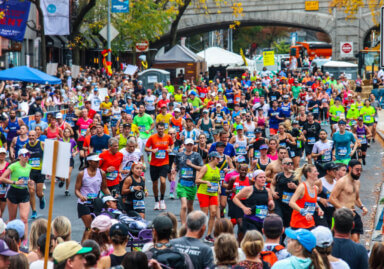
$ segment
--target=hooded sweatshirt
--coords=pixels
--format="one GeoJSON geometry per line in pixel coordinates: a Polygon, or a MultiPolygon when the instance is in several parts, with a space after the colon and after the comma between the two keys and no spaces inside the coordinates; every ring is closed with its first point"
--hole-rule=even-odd
{"type": "Polygon", "coordinates": [[[309,269],[313,267],[311,265],[312,261],[310,258],[300,258],[293,256],[290,257],[279,261],[277,261],[272,267],[272,269],[309,269]]]}

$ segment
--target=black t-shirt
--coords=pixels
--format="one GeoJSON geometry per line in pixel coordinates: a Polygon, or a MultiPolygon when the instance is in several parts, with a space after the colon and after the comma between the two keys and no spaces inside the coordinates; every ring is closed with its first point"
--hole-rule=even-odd
{"type": "Polygon", "coordinates": [[[264,144],[266,144],[266,143],[265,139],[261,137],[262,138],[256,139],[255,140],[253,144],[253,149],[255,150],[259,150],[260,146],[264,144]]]}
{"type": "Polygon", "coordinates": [[[319,109],[321,105],[321,101],[319,100],[309,100],[308,104],[308,108],[314,108],[310,111],[314,114],[319,114],[320,110],[319,112],[319,109]],[[317,103],[318,107],[314,107],[317,103]]]}
{"type": "Polygon", "coordinates": [[[39,107],[36,103],[34,103],[30,106],[29,110],[28,115],[34,115],[37,113],[35,112],[39,112],[43,115],[44,114],[42,109],[40,105],[39,107]]]}
{"type": "Polygon", "coordinates": [[[367,250],[361,245],[356,243],[349,239],[335,238],[334,237],[334,241],[332,251],[332,256],[342,259],[349,265],[351,269],[368,269],[368,257],[367,250]]]}
{"type": "Polygon", "coordinates": [[[275,101],[279,100],[281,96],[280,92],[276,91],[272,91],[270,92],[269,92],[268,96],[270,100],[271,104],[274,100],[275,101]]]}
{"type": "Polygon", "coordinates": [[[306,133],[305,136],[307,139],[307,144],[313,145],[315,142],[319,140],[319,135],[321,127],[319,123],[315,122],[311,124],[307,122],[305,122],[303,128],[303,132],[305,129],[306,133]]]}

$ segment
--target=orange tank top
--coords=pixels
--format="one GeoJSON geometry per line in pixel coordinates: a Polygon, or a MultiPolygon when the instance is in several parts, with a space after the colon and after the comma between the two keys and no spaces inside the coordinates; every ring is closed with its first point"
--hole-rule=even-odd
{"type": "MultiPolygon", "coordinates": [[[[313,216],[315,212],[317,200],[317,190],[315,186],[315,192],[314,197],[310,197],[307,185],[304,182],[305,191],[303,197],[297,200],[296,203],[300,208],[304,208],[305,209],[313,216]]],[[[293,228],[306,228],[304,229],[310,228],[315,226],[314,218],[312,218],[309,222],[306,218],[306,217],[301,215],[299,211],[293,210],[291,218],[290,226],[293,228]]]]}
{"type": "Polygon", "coordinates": [[[183,129],[182,122],[183,118],[181,116],[179,119],[175,119],[173,116],[171,119],[171,126],[176,130],[177,134],[177,138],[179,139],[179,135],[180,133],[183,129]]]}

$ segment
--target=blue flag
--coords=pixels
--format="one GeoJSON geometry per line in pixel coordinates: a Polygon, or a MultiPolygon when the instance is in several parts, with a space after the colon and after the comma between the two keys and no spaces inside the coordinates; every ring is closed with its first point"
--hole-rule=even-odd
{"type": "Polygon", "coordinates": [[[21,42],[23,41],[31,3],[26,0],[0,0],[0,36],[13,40],[21,42]]]}
{"type": "Polygon", "coordinates": [[[116,13],[128,13],[129,11],[129,0],[112,0],[112,5],[111,12],[116,13]]]}

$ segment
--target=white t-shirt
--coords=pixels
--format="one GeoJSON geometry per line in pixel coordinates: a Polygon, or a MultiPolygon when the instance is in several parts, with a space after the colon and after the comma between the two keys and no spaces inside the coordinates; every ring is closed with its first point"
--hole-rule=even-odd
{"type": "Polygon", "coordinates": [[[155,104],[156,98],[154,95],[148,96],[147,94],[144,98],[145,103],[146,102],[145,106],[146,110],[150,111],[155,110],[155,104]]]}
{"type": "MultiPolygon", "coordinates": [[[[32,262],[29,267],[29,269],[43,269],[44,267],[44,260],[38,260],[33,262],[32,262]]],[[[54,263],[52,261],[48,261],[48,263],[47,268],[49,269],[53,269],[54,267],[54,263]]]]}
{"type": "Polygon", "coordinates": [[[324,143],[320,140],[316,142],[315,143],[311,152],[317,154],[319,153],[324,150],[325,150],[325,153],[317,158],[320,160],[324,162],[327,162],[332,161],[332,155],[333,141],[331,140],[326,140],[328,141],[324,143]]]}
{"type": "MultiPolygon", "coordinates": [[[[333,179],[333,183],[331,184],[324,178],[326,177],[322,177],[321,179],[320,177],[321,183],[322,181],[323,190],[326,194],[327,195],[327,199],[329,199],[329,197],[336,183],[336,181],[337,180],[333,179]]],[[[333,207],[333,205],[329,203],[328,204],[329,207],[333,207]]]]}
{"type": "MultiPolygon", "coordinates": [[[[122,160],[123,166],[123,170],[130,170],[131,167],[134,162],[139,162],[143,154],[137,147],[132,153],[130,153],[125,149],[127,148],[124,148],[119,151],[123,154],[123,162],[122,160]]],[[[128,174],[124,175],[123,173],[121,177],[125,178],[129,175],[128,174]]]]}
{"type": "Polygon", "coordinates": [[[334,262],[330,262],[331,266],[332,269],[350,269],[349,265],[343,260],[341,259],[337,260],[339,261],[334,262]]]}

